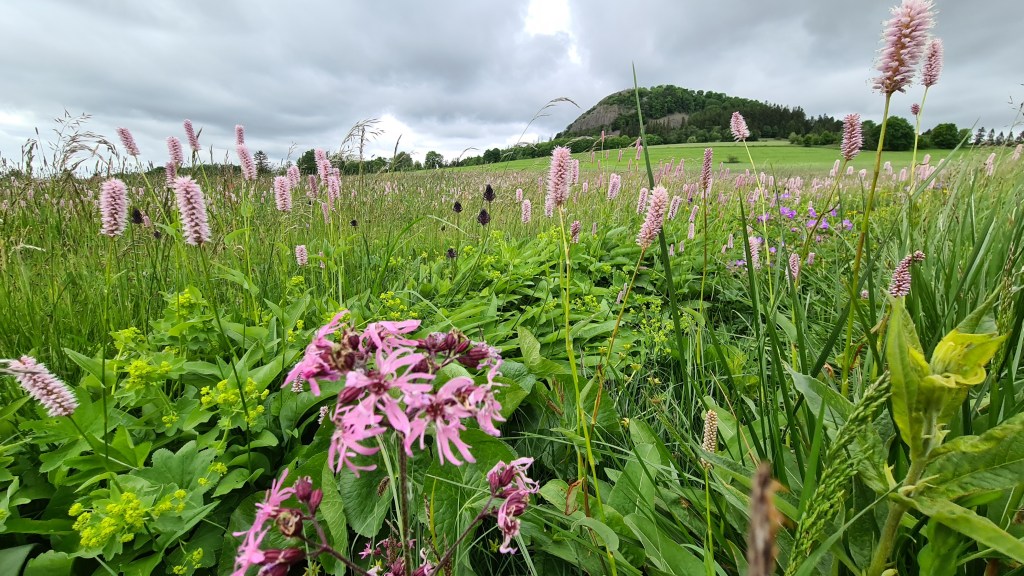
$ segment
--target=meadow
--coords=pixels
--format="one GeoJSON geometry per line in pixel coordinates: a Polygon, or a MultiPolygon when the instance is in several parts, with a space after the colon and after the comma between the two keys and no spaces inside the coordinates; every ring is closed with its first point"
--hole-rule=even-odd
{"type": "MultiPolygon", "coordinates": [[[[234,144],[242,170],[204,163],[190,123],[168,151],[176,178],[143,167],[128,129],[96,173],[63,170],[81,151],[73,136],[46,165],[27,157],[0,184],[0,575],[532,574],[977,575],[1024,573],[1024,377],[1024,292],[1020,291],[1024,170],[1021,146],[893,153],[859,149],[859,118],[849,118],[840,149],[745,142],[745,123],[735,115],[736,144],[607,149],[478,167],[341,176],[324,152],[313,175],[283,166],[259,175],[238,126],[234,144]]],[[[904,87],[882,82],[885,109],[904,87]]]]}

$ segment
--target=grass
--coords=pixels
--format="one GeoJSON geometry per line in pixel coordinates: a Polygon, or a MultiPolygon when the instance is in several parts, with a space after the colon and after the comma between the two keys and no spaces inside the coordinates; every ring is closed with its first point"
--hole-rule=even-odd
{"type": "MultiPolygon", "coordinates": [[[[78,573],[142,565],[200,575],[230,572],[238,542],[232,533],[247,530],[263,493],[285,467],[324,488],[323,520],[329,535],[348,556],[399,531],[437,548],[423,553],[437,561],[445,545],[476,529],[455,556],[456,572],[549,574],[743,573],[751,476],[763,460],[780,489],[771,501],[785,521],[777,530],[778,565],[788,573],[855,574],[871,559],[893,479],[916,478],[924,464],[909,457],[892,417],[891,365],[904,351],[892,348],[886,328],[896,308],[900,327],[911,325],[923,358],[942,350],[941,340],[995,293],[999,302],[974,341],[1006,335],[980,382],[973,383],[948,423],[947,443],[968,442],[973,434],[995,434],[1007,447],[1023,441],[1024,299],[1019,291],[1024,224],[1019,205],[1024,167],[1002,148],[990,176],[981,163],[993,149],[962,150],[914,191],[897,179],[911,153],[887,153],[894,175],[883,172],[863,251],[862,284],[850,285],[868,184],[857,174],[828,179],[837,151],[760,142],[749,148],[755,164],[776,177],[761,184],[745,177],[742,145],[716,144],[711,192],[704,199],[696,183],[705,145],[649,147],[652,172],[685,158],[685,172],[657,176],[681,206],[665,223],[658,245],[643,253],[634,241],[645,213],[637,194],[651,182],[630,151],[579,155],[580,175],[561,214],[543,216],[546,160],[345,178],[334,202],[302,180],[289,213],[275,210],[268,173],[255,182],[196,163],[182,168],[203,185],[214,239],[201,247],[186,246],[168,188],[127,166],[113,172],[133,190],[128,203],[149,217],[116,238],[100,236],[96,195],[104,175],[3,178],[0,191],[0,359],[33,354],[69,383],[82,403],[72,420],[46,417],[11,378],[1,378],[0,505],[0,552],[28,543],[54,552],[42,560],[78,573]],[[358,477],[326,467],[333,426],[316,422],[342,385],[325,381],[323,398],[281,388],[317,328],[342,308],[357,330],[374,321],[418,320],[417,336],[454,329],[497,348],[505,360],[499,398],[505,409],[500,440],[469,429],[476,466],[441,466],[430,447],[398,462],[386,440],[381,470],[358,477]],[[490,517],[475,525],[490,465],[516,456],[535,458],[530,473],[543,486],[522,517],[521,555],[501,556],[490,517]],[[928,256],[913,268],[911,294],[897,304],[885,294],[895,264],[919,248],[928,256]],[[718,450],[702,450],[706,411],[718,413],[718,450]],[[140,525],[119,516],[129,492],[146,512],[140,525]],[[384,490],[407,465],[411,488],[384,490]],[[534,205],[529,223],[523,222],[517,189],[534,205]],[[621,193],[607,199],[610,174],[622,175],[621,193]],[[115,527],[106,540],[93,538],[104,519],[115,527]],[[68,519],[74,503],[87,511],[86,521],[68,519]],[[309,264],[297,264],[295,246],[307,246],[309,264]],[[153,511],[180,505],[177,521],[153,511]],[[578,244],[567,235],[573,221],[581,222],[578,244]],[[789,272],[792,253],[801,261],[797,279],[789,272]],[[481,198],[487,184],[497,192],[493,203],[481,198]]],[[[1017,560],[1015,516],[1022,503],[1019,460],[979,450],[970,457],[1010,474],[980,475],[984,488],[941,501],[936,493],[899,513],[886,529],[902,539],[892,562],[904,574],[944,559],[959,574],[975,574],[1017,560]],[[983,518],[950,533],[930,520],[937,505],[983,518]],[[949,560],[933,543],[948,541],[959,556],[949,560]]],[[[875,160],[862,153],[852,166],[865,169],[875,160]]],[[[274,533],[275,547],[295,544],[274,533]]]]}

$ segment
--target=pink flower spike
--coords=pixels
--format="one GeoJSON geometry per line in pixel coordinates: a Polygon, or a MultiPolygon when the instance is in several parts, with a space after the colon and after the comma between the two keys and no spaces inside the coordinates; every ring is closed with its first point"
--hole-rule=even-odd
{"type": "Polygon", "coordinates": [[[173,162],[176,166],[180,166],[184,163],[183,151],[181,143],[176,137],[171,136],[166,139],[170,161],[173,162]]]}
{"type": "Polygon", "coordinates": [[[199,152],[201,149],[196,132],[190,119],[186,119],[183,124],[185,133],[192,152],[199,152]]]}
{"type": "Polygon", "coordinates": [[[45,407],[50,417],[71,416],[78,407],[78,402],[74,394],[67,385],[48,370],[44,364],[38,362],[35,358],[26,355],[16,360],[1,361],[7,364],[6,368],[0,368],[0,373],[6,372],[13,375],[15,379],[28,394],[45,407]]]}
{"type": "Polygon", "coordinates": [[[742,115],[737,111],[732,114],[730,122],[730,129],[735,141],[744,141],[750,137],[750,132],[742,115]]]}
{"type": "Polygon", "coordinates": [[[657,186],[651,193],[646,217],[637,237],[637,242],[640,247],[645,250],[651,245],[660,232],[663,224],[668,202],[667,190],[661,186],[657,186]]]}
{"type": "Polygon", "coordinates": [[[935,38],[928,45],[925,55],[925,62],[922,72],[922,82],[925,87],[930,87],[936,84],[941,73],[943,62],[943,44],[941,39],[935,38]]]}
{"type": "Polygon", "coordinates": [[[843,158],[848,161],[852,160],[859,152],[863,144],[862,128],[859,114],[850,114],[844,117],[844,125],[841,148],[843,158]]]}
{"type": "Polygon", "coordinates": [[[181,218],[185,242],[190,245],[200,245],[210,240],[211,234],[208,223],[205,199],[199,186],[191,177],[179,177],[174,182],[174,189],[181,218]]]}
{"type": "Polygon", "coordinates": [[[121,180],[113,178],[102,183],[99,201],[101,216],[101,234],[111,237],[120,236],[126,228],[128,219],[127,202],[127,187],[121,180]]]}
{"type": "Polygon", "coordinates": [[[571,152],[569,148],[560,146],[553,149],[548,179],[547,203],[554,207],[560,207],[567,201],[571,177],[571,152]]]}
{"type": "Polygon", "coordinates": [[[127,128],[119,127],[116,130],[123,145],[129,155],[139,157],[140,152],[132,134],[127,128]]]}
{"type": "Polygon", "coordinates": [[[238,123],[235,127],[236,146],[241,146],[245,144],[244,126],[238,123]]]}
{"type": "Polygon", "coordinates": [[[892,18],[887,22],[883,37],[884,46],[881,51],[877,67],[880,75],[874,79],[874,88],[889,96],[897,91],[903,92],[912,82],[915,71],[925,49],[929,31],[933,25],[932,1],[928,0],[903,0],[901,5],[892,9],[892,18]]]}

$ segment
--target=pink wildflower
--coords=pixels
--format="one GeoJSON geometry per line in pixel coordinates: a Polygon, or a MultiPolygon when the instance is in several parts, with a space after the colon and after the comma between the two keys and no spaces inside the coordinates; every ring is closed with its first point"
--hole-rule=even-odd
{"type": "Polygon", "coordinates": [[[616,198],[620,191],[621,183],[621,178],[617,173],[612,173],[609,177],[609,182],[607,196],[607,200],[612,200],[616,198]]]}
{"type": "Polygon", "coordinates": [[[863,143],[862,130],[860,118],[859,114],[850,114],[844,117],[844,126],[841,147],[842,155],[845,160],[850,161],[858,154],[863,143]]]}
{"type": "Polygon", "coordinates": [[[889,96],[897,91],[902,92],[911,84],[915,70],[923,54],[928,37],[928,31],[933,27],[932,1],[928,0],[903,0],[901,5],[891,10],[892,17],[887,23],[883,38],[884,45],[879,58],[877,69],[881,74],[874,79],[874,88],[889,96]]]}
{"type": "Polygon", "coordinates": [[[943,62],[943,44],[941,39],[935,38],[928,45],[925,54],[925,62],[922,71],[922,82],[925,87],[930,87],[937,82],[942,70],[943,62]]]}
{"type": "Polygon", "coordinates": [[[241,146],[245,144],[244,126],[238,123],[235,127],[236,146],[241,146]]]}
{"type": "Polygon", "coordinates": [[[208,220],[205,199],[199,186],[191,177],[178,177],[174,183],[174,188],[178,207],[180,212],[185,242],[190,245],[200,245],[210,240],[211,236],[208,220]]]}
{"type": "Polygon", "coordinates": [[[298,266],[305,266],[308,262],[308,253],[307,249],[305,245],[297,245],[295,248],[295,255],[298,266]]]}
{"type": "Polygon", "coordinates": [[[569,148],[560,146],[553,149],[549,173],[547,198],[552,207],[559,207],[563,205],[568,198],[568,192],[571,180],[571,152],[569,148]]]}
{"type": "Polygon", "coordinates": [[[193,152],[197,152],[201,150],[197,135],[190,119],[185,119],[183,124],[185,133],[191,149],[193,152]]]}
{"type": "Polygon", "coordinates": [[[704,152],[702,168],[699,181],[700,183],[700,190],[705,196],[710,190],[712,182],[711,177],[713,152],[713,148],[706,148],[704,152]]]}
{"type": "Polygon", "coordinates": [[[530,223],[532,214],[532,202],[528,199],[523,199],[521,206],[521,220],[524,225],[530,223]]]}
{"type": "Polygon", "coordinates": [[[128,214],[127,207],[127,187],[121,180],[112,178],[105,181],[101,186],[99,202],[101,214],[101,234],[112,237],[121,236],[127,225],[128,214]]]}
{"type": "Polygon", "coordinates": [[[642,187],[639,193],[636,210],[637,214],[643,214],[646,208],[649,191],[646,187],[642,187]]]}
{"type": "Polygon", "coordinates": [[[290,189],[291,188],[290,181],[287,176],[276,176],[273,181],[276,208],[280,211],[290,212],[292,208],[292,201],[290,189]]]}
{"type": "Polygon", "coordinates": [[[26,355],[18,359],[7,360],[0,363],[6,363],[6,368],[0,368],[0,372],[5,372],[14,376],[16,380],[29,395],[45,407],[50,417],[71,416],[78,407],[78,402],[74,394],[66,384],[50,372],[44,364],[38,362],[35,358],[26,355]]]}
{"type": "Polygon", "coordinates": [[[651,192],[651,196],[647,210],[647,214],[644,222],[637,237],[637,242],[644,251],[650,246],[661,230],[663,223],[668,201],[667,191],[664,187],[658,186],[651,192]]]}
{"type": "Polygon", "coordinates": [[[581,222],[578,220],[576,220],[571,224],[570,228],[571,244],[578,244],[581,230],[581,222]]]}
{"type": "Polygon", "coordinates": [[[750,132],[742,115],[737,111],[732,114],[730,122],[730,129],[735,141],[744,141],[750,137],[750,132]]]}
{"type": "Polygon", "coordinates": [[[127,128],[119,127],[116,130],[123,145],[129,155],[139,157],[140,152],[132,134],[127,128]]]}
{"type": "Polygon", "coordinates": [[[288,374],[282,387],[296,383],[300,380],[309,382],[311,391],[316,396],[320,395],[318,380],[331,381],[338,381],[342,374],[332,361],[332,355],[337,345],[326,338],[339,330],[340,320],[348,313],[343,311],[337,314],[325,325],[320,328],[311,342],[307,346],[303,358],[288,374]]]}
{"type": "Polygon", "coordinates": [[[174,163],[177,166],[183,165],[184,160],[183,151],[181,143],[176,137],[171,136],[166,139],[170,161],[174,163]]]}
{"type": "Polygon", "coordinates": [[[243,179],[251,181],[256,179],[257,175],[257,168],[254,162],[253,158],[245,144],[238,144],[236,147],[236,151],[240,162],[243,178],[243,179]]]}
{"type": "Polygon", "coordinates": [[[330,164],[326,151],[322,149],[316,149],[314,152],[314,156],[316,163],[318,174],[321,182],[326,182],[329,175],[330,164]]]}

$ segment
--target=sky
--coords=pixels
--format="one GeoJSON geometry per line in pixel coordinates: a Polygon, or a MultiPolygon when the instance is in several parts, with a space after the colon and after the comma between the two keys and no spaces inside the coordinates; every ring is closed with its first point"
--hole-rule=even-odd
{"type": "MultiPolygon", "coordinates": [[[[880,119],[884,97],[870,89],[884,21],[897,0],[717,0],[653,0],[628,3],[606,0],[459,0],[348,2],[245,0],[148,0],[144,2],[104,0],[33,0],[0,6],[0,157],[18,164],[27,139],[42,139],[44,151],[53,144],[58,117],[90,115],[81,128],[117,141],[115,128],[126,127],[135,135],[145,162],[166,163],[168,135],[185,141],[181,122],[188,117],[201,132],[204,157],[235,162],[234,126],[244,124],[250,151],[264,150],[274,164],[293,160],[310,147],[338,151],[353,124],[375,118],[378,133],[365,154],[390,157],[396,145],[420,160],[431,149],[450,159],[520,142],[548,140],[606,95],[632,86],[633,63],[641,86],[671,84],[803,108],[810,115],[859,113],[866,119],[880,119]]],[[[925,129],[942,122],[1020,132],[1014,124],[1024,93],[1024,59],[1017,36],[1024,14],[1022,0],[937,0],[935,34],[945,43],[945,65],[939,82],[929,91],[922,120],[925,129]]],[[[924,89],[918,84],[893,98],[893,112],[906,117],[924,89]]]]}

